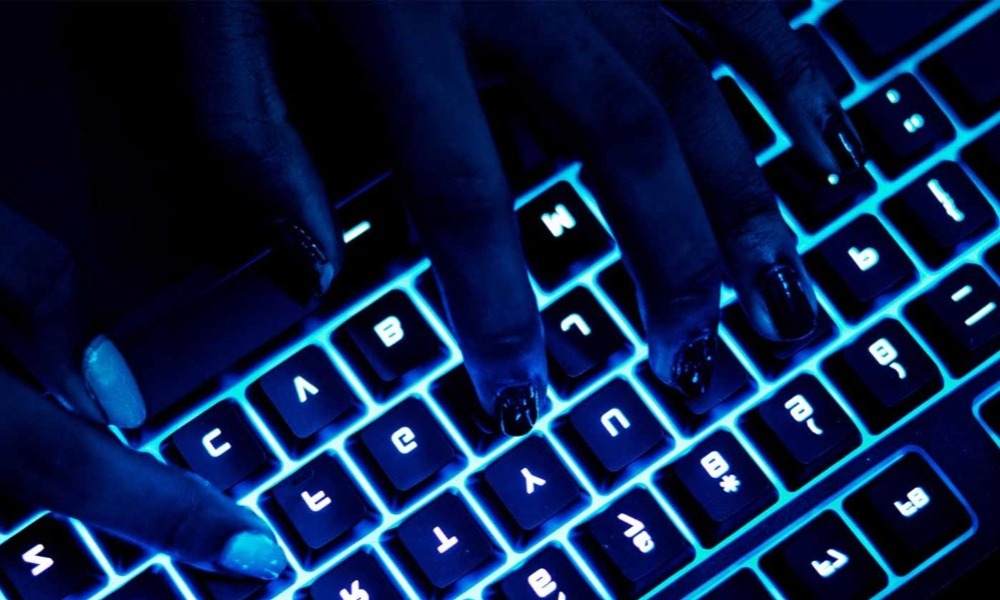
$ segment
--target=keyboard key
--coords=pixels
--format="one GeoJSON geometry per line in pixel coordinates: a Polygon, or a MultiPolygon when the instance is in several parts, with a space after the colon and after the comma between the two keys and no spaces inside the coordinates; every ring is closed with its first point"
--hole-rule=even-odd
{"type": "Polygon", "coordinates": [[[576,481],[546,441],[537,436],[530,436],[487,467],[483,473],[483,495],[492,508],[497,509],[512,520],[505,527],[516,545],[523,545],[529,535],[555,516],[567,510],[581,498],[582,492],[576,481]]]}
{"type": "Polygon", "coordinates": [[[181,600],[183,597],[169,576],[159,567],[153,566],[135,577],[107,597],[108,600],[181,600]]]}
{"type": "Polygon", "coordinates": [[[777,500],[777,491],[760,468],[731,433],[720,430],[709,436],[686,454],[677,459],[658,474],[657,482],[667,495],[676,502],[681,514],[693,527],[700,540],[705,546],[712,547],[742,526],[777,500]]]}
{"type": "Polygon", "coordinates": [[[966,147],[961,156],[980,179],[988,186],[995,196],[1000,195],[1000,127],[994,127],[973,143],[966,147]]]}
{"type": "Polygon", "coordinates": [[[843,99],[854,90],[855,84],[845,67],[823,39],[818,30],[809,24],[798,29],[798,34],[820,72],[825,78],[839,98],[843,99]]]}
{"type": "Polygon", "coordinates": [[[262,377],[257,385],[257,390],[264,400],[259,404],[267,410],[261,411],[279,417],[270,421],[286,428],[296,440],[308,440],[323,428],[335,422],[340,422],[360,412],[358,401],[348,386],[336,372],[330,360],[322,350],[314,346],[308,346],[287,359],[262,377]]]}
{"type": "Polygon", "coordinates": [[[644,337],[645,332],[640,315],[636,293],[636,288],[631,276],[622,262],[618,261],[604,270],[598,275],[597,280],[600,286],[624,315],[629,324],[635,332],[644,337]]]}
{"type": "Polygon", "coordinates": [[[982,404],[980,408],[980,415],[988,427],[993,431],[994,435],[1000,437],[1000,396],[994,396],[982,404]]]}
{"type": "Polygon", "coordinates": [[[914,266],[876,217],[869,215],[862,215],[822,242],[805,257],[810,274],[821,286],[844,314],[855,319],[859,318],[876,305],[877,300],[885,300],[896,290],[915,279],[916,272],[914,266]]]}
{"type": "Polygon", "coordinates": [[[368,388],[377,399],[384,400],[400,388],[412,383],[447,357],[447,349],[421,315],[408,297],[401,291],[391,291],[351,318],[333,334],[333,342],[343,353],[368,388]]]}
{"type": "Polygon", "coordinates": [[[921,456],[910,452],[849,497],[845,503],[846,510],[861,526],[863,530],[896,573],[905,574],[953,541],[973,525],[967,511],[952,491],[921,456]]]}
{"type": "Polygon", "coordinates": [[[798,221],[809,231],[815,232],[875,191],[875,182],[866,170],[860,169],[839,175],[822,173],[795,147],[778,156],[764,166],[763,172],[768,183],[798,221]]]}
{"type": "Polygon", "coordinates": [[[114,534],[95,528],[89,528],[91,535],[97,542],[99,547],[113,569],[120,574],[128,573],[145,561],[151,558],[156,553],[152,549],[122,538],[114,534]]]}
{"type": "Polygon", "coordinates": [[[517,216],[526,260],[531,273],[542,288],[551,291],[590,265],[613,248],[613,241],[596,218],[569,183],[559,182],[518,210],[517,216]]]}
{"type": "Polygon", "coordinates": [[[866,147],[880,169],[890,177],[896,177],[904,171],[926,157],[941,144],[954,138],[955,130],[942,111],[913,76],[906,74],[896,78],[853,108],[849,112],[852,121],[857,127],[866,147]]]}
{"type": "Polygon", "coordinates": [[[45,515],[0,545],[0,590],[15,599],[36,600],[60,600],[69,596],[85,596],[105,583],[106,577],[90,553],[69,524],[50,515],[45,515]]]}
{"type": "Polygon", "coordinates": [[[460,498],[450,493],[444,493],[408,518],[397,530],[398,539],[406,555],[416,566],[420,574],[436,589],[443,590],[473,572],[484,567],[493,557],[495,549],[491,541],[460,498]]]}
{"type": "Polygon", "coordinates": [[[963,375],[1000,349],[1000,311],[996,311],[1000,296],[1000,287],[979,265],[964,265],[906,307],[906,315],[912,320],[953,374],[963,375]]]}
{"type": "Polygon", "coordinates": [[[775,134],[733,78],[725,75],[716,81],[729,109],[746,138],[753,153],[759,153],[771,146],[776,140],[775,134]]]}
{"type": "Polygon", "coordinates": [[[909,243],[915,247],[925,261],[932,266],[939,266],[996,226],[997,218],[993,208],[960,166],[952,162],[944,162],[928,172],[885,203],[884,208],[895,226],[902,231],[909,243]]]}
{"type": "Polygon", "coordinates": [[[641,489],[633,489],[575,531],[576,541],[588,556],[592,564],[620,596],[637,597],[694,559],[694,550],[649,493],[641,489]]]}
{"type": "Polygon", "coordinates": [[[928,399],[942,387],[942,379],[937,367],[920,345],[899,322],[890,319],[881,321],[824,362],[822,367],[872,432],[881,432],[920,403],[928,399]]]}
{"type": "Polygon", "coordinates": [[[761,564],[767,575],[773,579],[783,594],[791,600],[858,600],[867,599],[886,586],[888,578],[875,561],[838,516],[828,511],[797,530],[762,558],[761,564]]]}
{"type": "Polygon", "coordinates": [[[822,27],[833,35],[865,76],[871,78],[881,73],[943,31],[980,3],[976,2],[916,2],[902,10],[895,2],[843,2],[832,8],[822,20],[822,27]]]}
{"type": "Polygon", "coordinates": [[[500,590],[502,597],[506,600],[520,600],[528,598],[577,599],[591,599],[598,600],[598,596],[562,551],[553,546],[548,546],[523,563],[519,568],[511,572],[501,581],[500,590]]]}
{"type": "Polygon", "coordinates": [[[178,568],[195,592],[195,597],[199,599],[218,600],[262,600],[275,598],[281,592],[289,587],[295,579],[295,572],[290,566],[276,579],[268,581],[209,572],[189,567],[178,568]]]}
{"type": "Polygon", "coordinates": [[[575,390],[598,375],[612,368],[631,355],[633,347],[590,292],[582,288],[575,288],[544,309],[541,313],[545,338],[549,354],[550,378],[554,387],[561,396],[568,397],[575,390]]]}
{"type": "Polygon", "coordinates": [[[585,458],[584,466],[599,488],[607,488],[622,475],[633,470],[628,468],[645,456],[656,454],[653,449],[665,447],[669,436],[630,385],[622,379],[615,379],[575,406],[563,422],[568,444],[577,456],[585,458]]]}
{"type": "Polygon", "coordinates": [[[345,540],[349,532],[360,530],[364,522],[377,520],[371,514],[372,510],[336,458],[329,454],[321,454],[273,487],[269,494],[273,502],[273,511],[278,517],[275,521],[280,522],[291,535],[284,536],[296,541],[296,549],[305,567],[310,568],[321,553],[331,549],[334,543],[345,540]]]}
{"type": "Polygon", "coordinates": [[[758,577],[748,569],[742,569],[733,576],[714,588],[707,594],[701,597],[701,600],[772,600],[773,596],[766,590],[758,577]]]}
{"type": "Polygon", "coordinates": [[[819,305],[816,327],[810,335],[800,340],[779,342],[768,340],[760,336],[750,324],[739,305],[734,303],[723,309],[722,320],[738,342],[764,374],[770,377],[778,376],[792,366],[808,357],[836,334],[836,327],[824,309],[819,305]]]}
{"type": "MultiPolygon", "coordinates": [[[[496,446],[507,438],[500,431],[494,416],[488,414],[479,402],[472,383],[464,366],[460,365],[430,385],[430,393],[442,409],[447,413],[448,419],[460,432],[465,440],[476,453],[484,454],[496,446]]],[[[544,403],[539,409],[544,409],[548,403],[544,403]]]]}
{"type": "Polygon", "coordinates": [[[426,487],[435,477],[460,458],[454,447],[439,425],[420,400],[410,397],[394,407],[360,432],[356,437],[359,458],[375,476],[371,480],[394,508],[400,506],[426,487]]]}
{"type": "Polygon", "coordinates": [[[232,402],[224,401],[216,404],[189,422],[172,435],[164,445],[163,452],[168,458],[202,477],[223,491],[230,491],[242,482],[258,479],[272,468],[275,459],[265,449],[241,410],[232,402]]]}
{"type": "Polygon", "coordinates": [[[328,571],[313,582],[308,589],[310,600],[363,600],[367,598],[378,600],[403,600],[402,594],[386,573],[379,560],[371,553],[362,550],[357,552],[328,571]]]}
{"type": "Polygon", "coordinates": [[[1000,108],[1000,62],[981,59],[992,54],[995,48],[996,40],[1000,38],[1000,15],[994,14],[923,62],[921,66],[922,71],[967,125],[974,125],[980,123],[1000,108]]]}
{"type": "Polygon", "coordinates": [[[392,179],[381,182],[337,207],[337,219],[343,228],[345,244],[345,256],[343,269],[334,280],[329,296],[342,302],[353,301],[374,290],[417,262],[423,256],[411,234],[407,216],[392,179]]]}
{"type": "Polygon", "coordinates": [[[797,489],[844,456],[860,444],[860,434],[850,418],[824,387],[813,377],[804,374],[795,379],[748,414],[745,421],[749,434],[776,469],[790,489],[797,489]]]}

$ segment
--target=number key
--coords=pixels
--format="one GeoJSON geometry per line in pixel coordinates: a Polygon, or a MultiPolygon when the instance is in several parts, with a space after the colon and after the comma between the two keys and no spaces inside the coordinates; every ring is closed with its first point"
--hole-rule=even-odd
{"type": "Polygon", "coordinates": [[[599,598],[583,577],[562,551],[550,545],[525,562],[522,566],[505,577],[501,583],[500,590],[504,600],[521,600],[527,598],[550,598],[554,600],[569,598],[586,600],[599,598]]]}

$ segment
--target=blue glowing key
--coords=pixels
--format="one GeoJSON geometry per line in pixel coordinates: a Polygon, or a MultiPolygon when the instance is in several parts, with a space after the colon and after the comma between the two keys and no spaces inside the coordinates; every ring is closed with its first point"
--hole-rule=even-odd
{"type": "Polygon", "coordinates": [[[50,515],[45,515],[0,545],[0,589],[10,597],[17,598],[47,600],[60,600],[66,597],[85,596],[99,587],[107,578],[69,524],[50,515]]]}
{"type": "Polygon", "coordinates": [[[393,600],[402,600],[402,596],[397,587],[391,580],[378,560],[370,553],[360,550],[325,573],[313,582],[308,589],[310,600],[359,600],[363,598],[393,600]]]}
{"type": "Polygon", "coordinates": [[[548,546],[523,563],[519,568],[506,575],[500,584],[500,591],[504,600],[520,600],[526,598],[551,598],[555,600],[559,598],[588,600],[600,598],[562,551],[553,546],[548,546]]]}

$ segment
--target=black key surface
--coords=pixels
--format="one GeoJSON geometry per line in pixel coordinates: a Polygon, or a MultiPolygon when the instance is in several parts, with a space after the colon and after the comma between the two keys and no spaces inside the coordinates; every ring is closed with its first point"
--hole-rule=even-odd
{"type": "Polygon", "coordinates": [[[888,69],[898,60],[917,49],[977,6],[980,2],[927,1],[913,3],[901,11],[899,4],[892,2],[843,2],[831,9],[822,20],[822,27],[833,35],[865,76],[873,77],[888,69]]]}
{"type": "Polygon", "coordinates": [[[239,483],[253,479],[271,468],[274,459],[265,448],[240,408],[232,402],[222,400],[183,426],[169,438],[164,447],[164,454],[224,491],[232,490],[239,483]]]}
{"type": "Polygon", "coordinates": [[[980,408],[980,415],[988,427],[993,431],[994,435],[1000,437],[1000,396],[994,396],[982,404],[980,408]]]}
{"type": "Polygon", "coordinates": [[[186,566],[179,569],[195,593],[195,598],[213,600],[263,600],[272,599],[291,585],[295,577],[295,572],[289,567],[276,579],[268,581],[201,570],[186,566]]]}
{"type": "Polygon", "coordinates": [[[458,429],[462,436],[475,452],[484,454],[507,438],[500,431],[495,416],[488,414],[479,402],[473,385],[464,365],[460,365],[434,382],[430,387],[430,393],[442,409],[446,412],[450,422],[458,429]]]}
{"type": "Polygon", "coordinates": [[[823,367],[829,377],[872,431],[881,432],[920,403],[929,398],[942,387],[942,379],[938,368],[921,346],[898,321],[888,319],[878,323],[824,362],[823,367]]]}
{"type": "Polygon", "coordinates": [[[675,501],[681,514],[693,527],[701,542],[710,548],[738,529],[777,500],[777,491],[760,468],[731,433],[719,430],[659,472],[657,482],[667,495],[675,501]]]}
{"type": "Polygon", "coordinates": [[[393,393],[423,375],[447,356],[447,349],[407,296],[402,291],[391,291],[352,317],[334,333],[333,339],[368,388],[377,399],[385,399],[393,393]]]}
{"type": "Polygon", "coordinates": [[[921,64],[922,71],[964,122],[969,125],[978,124],[1000,109],[1000,61],[982,59],[996,53],[996,40],[1000,38],[1000,14],[994,14],[946,46],[921,64]]]}
{"type": "Polygon", "coordinates": [[[258,383],[259,388],[268,405],[279,417],[281,424],[288,429],[295,438],[304,441],[328,425],[358,411],[358,402],[351,390],[336,372],[331,361],[319,347],[309,346],[287,359],[262,377],[258,383]]]}
{"type": "Polygon", "coordinates": [[[107,577],[69,524],[50,515],[45,515],[0,545],[0,589],[11,598],[29,600],[59,600],[72,596],[85,596],[105,583],[107,577]]]}
{"type": "Polygon", "coordinates": [[[371,552],[359,551],[329,570],[314,581],[308,588],[309,600],[315,600],[403,600],[402,594],[386,573],[380,562],[371,552]]]}
{"type": "Polygon", "coordinates": [[[329,454],[321,454],[279,483],[270,492],[277,513],[293,534],[292,538],[300,542],[299,554],[307,567],[312,564],[317,551],[326,550],[369,517],[370,507],[336,458],[329,454]]]}
{"type": "Polygon", "coordinates": [[[1000,195],[1000,127],[994,127],[973,143],[968,146],[962,153],[962,157],[980,179],[988,186],[995,196],[1000,195]]]}
{"type": "Polygon", "coordinates": [[[575,288],[545,308],[541,313],[549,359],[549,374],[553,386],[562,396],[567,396],[594,377],[612,368],[631,354],[632,346],[591,293],[583,288],[575,288]]]}
{"type": "Polygon", "coordinates": [[[860,318],[880,301],[885,301],[906,284],[914,280],[916,272],[912,263],[878,219],[871,215],[862,215],[839,230],[805,255],[810,274],[821,286],[844,314],[852,318],[860,318]]]}
{"type": "Polygon", "coordinates": [[[888,578],[872,557],[839,517],[828,510],[794,532],[761,559],[761,565],[769,577],[773,579],[783,594],[791,600],[855,600],[867,599],[886,586],[888,578]]]}
{"type": "Polygon", "coordinates": [[[857,128],[865,146],[881,170],[890,177],[896,177],[927,156],[942,144],[954,138],[955,130],[941,109],[912,75],[906,74],[894,79],[854,107],[849,112],[850,118],[857,128]]]}
{"type": "Polygon", "coordinates": [[[110,600],[181,600],[183,597],[171,579],[161,568],[154,566],[144,571],[106,597],[110,600]]]}
{"type": "Polygon", "coordinates": [[[531,273],[542,288],[550,292],[612,249],[614,245],[610,237],[570,184],[565,182],[559,182],[518,210],[517,215],[525,257],[531,273]]]}
{"type": "Polygon", "coordinates": [[[914,246],[926,262],[933,266],[939,266],[996,226],[997,218],[994,210],[982,193],[958,164],[951,162],[944,162],[929,171],[886,202],[884,208],[895,226],[902,231],[909,243],[914,246]]]}
{"type": "Polygon", "coordinates": [[[429,583],[437,589],[444,589],[488,562],[495,551],[489,538],[461,499],[450,493],[444,493],[408,518],[396,531],[403,549],[429,583]]]}
{"type": "Polygon", "coordinates": [[[818,30],[810,25],[804,25],[797,30],[799,36],[817,67],[839,98],[843,98],[850,94],[855,88],[855,83],[842,63],[823,39],[818,30]]]}
{"type": "Polygon", "coordinates": [[[631,276],[622,262],[618,261],[608,267],[599,274],[597,278],[598,283],[625,317],[632,329],[641,336],[644,336],[644,328],[640,315],[636,293],[636,288],[631,276]]]}
{"type": "Polygon", "coordinates": [[[850,418],[825,388],[813,376],[803,375],[793,380],[779,391],[748,414],[745,421],[749,434],[791,489],[797,489],[844,456],[860,444],[860,434],[850,418]]]}
{"type": "Polygon", "coordinates": [[[365,428],[357,435],[363,462],[378,475],[372,480],[390,503],[396,506],[413,496],[407,492],[415,491],[423,484],[428,483],[458,457],[458,453],[440,426],[420,400],[410,397],[394,407],[365,428]]]}
{"type": "Polygon", "coordinates": [[[553,546],[548,546],[530,558],[518,568],[504,577],[500,584],[500,593],[505,600],[521,600],[531,598],[551,598],[551,600],[567,599],[595,599],[599,597],[567,557],[564,552],[553,546]]]}
{"type": "Polygon", "coordinates": [[[972,526],[972,521],[968,512],[956,496],[924,458],[914,453],[909,453],[894,463],[848,498],[844,504],[850,516],[858,522],[863,530],[894,571],[899,574],[906,573],[942,549],[972,526]]]}
{"type": "Polygon", "coordinates": [[[747,319],[741,307],[735,303],[723,309],[722,320],[741,346],[750,356],[753,361],[764,374],[771,377],[779,375],[798,362],[804,360],[836,334],[836,327],[824,309],[818,305],[817,323],[812,333],[800,340],[788,341],[774,341],[766,339],[759,335],[747,319]]]}
{"type": "Polygon", "coordinates": [[[578,455],[591,459],[585,463],[586,469],[598,486],[603,487],[609,484],[642,457],[652,454],[653,449],[662,445],[669,436],[631,386],[624,380],[616,378],[592,394],[572,409],[564,421],[570,444],[574,449],[580,448],[578,455]]]}
{"type": "Polygon", "coordinates": [[[754,153],[759,153],[771,146],[776,140],[776,136],[769,126],[734,79],[725,75],[716,81],[729,109],[738,124],[751,148],[754,153]]]}
{"type": "Polygon", "coordinates": [[[947,277],[906,307],[905,313],[916,325],[951,372],[957,375],[963,375],[1000,349],[1000,313],[997,309],[997,304],[1000,300],[1000,287],[979,265],[965,265],[947,277]]]}
{"type": "Polygon", "coordinates": [[[641,489],[632,489],[576,531],[576,541],[611,587],[623,596],[637,597],[691,561],[694,556],[694,549],[648,492],[641,489]]]}
{"type": "Polygon", "coordinates": [[[866,169],[860,169],[839,175],[820,172],[803,153],[796,148],[792,148],[778,156],[764,166],[763,172],[768,183],[798,221],[810,232],[816,231],[875,191],[875,182],[866,169]]]}
{"type": "Polygon", "coordinates": [[[700,598],[703,600],[772,600],[773,596],[766,590],[758,577],[748,569],[742,569],[700,598]]]}
{"type": "Polygon", "coordinates": [[[483,481],[490,497],[513,522],[514,528],[508,528],[516,539],[518,533],[533,531],[571,506],[580,498],[582,491],[574,478],[546,441],[538,436],[530,436],[487,467],[483,473],[483,481]]]}

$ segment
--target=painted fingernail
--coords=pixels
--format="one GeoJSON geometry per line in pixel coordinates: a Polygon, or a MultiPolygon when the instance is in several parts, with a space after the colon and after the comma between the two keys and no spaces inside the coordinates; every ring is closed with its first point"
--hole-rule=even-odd
{"type": "Polygon", "coordinates": [[[675,357],[672,372],[674,385],[690,398],[699,398],[706,392],[710,384],[713,371],[713,363],[717,345],[717,337],[714,331],[706,331],[694,338],[682,347],[675,357]]]}
{"type": "Polygon", "coordinates": [[[782,263],[778,263],[766,269],[761,278],[761,289],[772,322],[778,335],[782,338],[788,340],[800,339],[811,333],[815,326],[817,317],[807,295],[803,278],[794,267],[782,263]]]}
{"type": "Polygon", "coordinates": [[[535,387],[531,384],[506,387],[498,392],[495,399],[496,411],[496,416],[502,432],[509,436],[523,436],[530,432],[538,417],[538,394],[535,387]]]}
{"type": "Polygon", "coordinates": [[[125,428],[135,428],[142,424],[146,416],[146,408],[137,383],[124,357],[114,343],[104,335],[99,335],[93,339],[84,351],[82,362],[82,371],[87,388],[104,413],[109,423],[125,428]]]}
{"type": "Polygon", "coordinates": [[[277,232],[278,250],[284,253],[289,258],[289,263],[302,271],[301,276],[309,280],[312,293],[317,296],[324,294],[329,288],[333,280],[335,273],[334,266],[313,236],[302,226],[287,219],[283,219],[275,222],[275,228],[277,232]]]}
{"type": "Polygon", "coordinates": [[[867,159],[865,151],[857,133],[841,111],[836,110],[827,117],[824,124],[822,133],[825,143],[832,153],[842,173],[861,169],[867,159]]]}
{"type": "Polygon", "coordinates": [[[287,560],[280,548],[269,536],[260,532],[245,531],[234,535],[227,543],[222,552],[219,563],[221,567],[231,572],[261,579],[275,579],[287,567],[287,560]]]}

